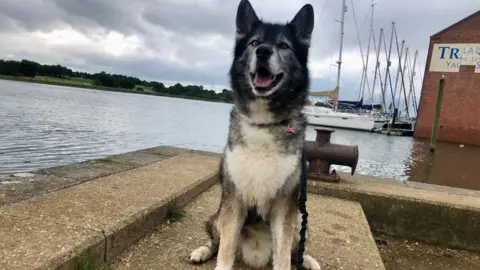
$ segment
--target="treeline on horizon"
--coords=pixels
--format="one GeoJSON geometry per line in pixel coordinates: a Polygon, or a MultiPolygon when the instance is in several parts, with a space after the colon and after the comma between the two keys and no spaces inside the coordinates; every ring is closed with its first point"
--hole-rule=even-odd
{"type": "Polygon", "coordinates": [[[58,65],[43,65],[36,62],[24,59],[20,61],[10,60],[0,60],[0,75],[35,78],[37,76],[41,76],[52,77],[62,79],[77,78],[81,78],[93,81],[94,85],[112,88],[120,88],[132,90],[135,89],[143,92],[144,88],[148,88],[160,94],[184,97],[190,97],[216,101],[233,102],[232,92],[224,88],[221,93],[217,93],[213,90],[205,90],[203,86],[193,85],[184,86],[178,83],[167,88],[163,83],[155,81],[147,81],[134,77],[116,74],[110,74],[103,71],[99,73],[90,74],[90,73],[74,71],[64,66],[58,65]]]}

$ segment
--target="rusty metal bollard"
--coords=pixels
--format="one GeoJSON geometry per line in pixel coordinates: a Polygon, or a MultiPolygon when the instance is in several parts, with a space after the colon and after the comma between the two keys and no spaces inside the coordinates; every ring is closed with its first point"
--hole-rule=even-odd
{"type": "Polygon", "coordinates": [[[336,144],[330,143],[331,134],[335,130],[326,128],[316,128],[316,141],[305,141],[304,152],[309,163],[308,170],[308,177],[315,180],[320,180],[330,182],[339,182],[340,178],[334,170],[330,174],[330,165],[342,165],[351,167],[351,175],[354,174],[358,161],[358,145],[353,146],[336,144]]]}

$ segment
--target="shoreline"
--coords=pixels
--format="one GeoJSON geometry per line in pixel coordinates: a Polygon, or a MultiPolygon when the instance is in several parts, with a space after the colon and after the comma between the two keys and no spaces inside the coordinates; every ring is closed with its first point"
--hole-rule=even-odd
{"type": "Polygon", "coordinates": [[[117,92],[135,94],[140,94],[145,95],[165,97],[172,98],[177,98],[194,100],[219,103],[232,104],[228,102],[219,100],[215,100],[205,99],[199,97],[195,97],[178,95],[172,95],[155,92],[147,92],[143,91],[131,90],[123,88],[116,88],[101,86],[91,85],[93,86],[86,86],[78,84],[71,84],[58,82],[48,81],[44,81],[36,80],[33,78],[19,77],[3,75],[0,75],[0,80],[20,82],[39,84],[58,86],[65,87],[79,88],[95,90],[111,92],[117,92]]]}

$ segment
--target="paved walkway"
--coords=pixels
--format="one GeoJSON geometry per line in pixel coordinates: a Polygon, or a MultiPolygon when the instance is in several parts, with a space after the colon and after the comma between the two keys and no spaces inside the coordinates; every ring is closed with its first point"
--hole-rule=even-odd
{"type": "MultiPolygon", "coordinates": [[[[359,204],[351,202],[309,194],[307,205],[309,212],[309,217],[311,240],[308,246],[308,253],[317,259],[321,264],[323,269],[385,269],[376,245],[370,232],[368,224],[359,204]]],[[[218,207],[220,191],[217,185],[201,195],[193,202],[185,207],[185,216],[178,222],[162,224],[137,243],[126,250],[107,267],[112,270],[136,269],[214,269],[215,258],[200,266],[189,264],[188,257],[193,249],[204,244],[207,238],[203,223],[218,207]]],[[[249,269],[243,266],[236,266],[236,269],[249,269]]]]}

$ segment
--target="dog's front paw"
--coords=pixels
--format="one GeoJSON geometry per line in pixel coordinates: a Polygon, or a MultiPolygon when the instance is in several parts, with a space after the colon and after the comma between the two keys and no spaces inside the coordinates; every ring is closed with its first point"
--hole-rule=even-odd
{"type": "Polygon", "coordinates": [[[320,264],[312,257],[308,255],[304,255],[303,258],[303,265],[302,265],[304,269],[309,270],[321,270],[320,264]]]}
{"type": "Polygon", "coordinates": [[[202,263],[208,260],[212,255],[211,249],[209,247],[205,246],[201,246],[192,252],[190,256],[190,262],[195,263],[202,263]]]}

